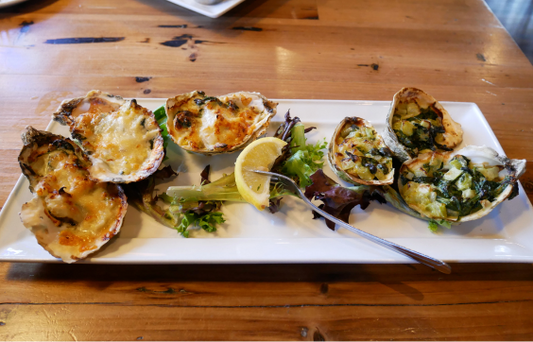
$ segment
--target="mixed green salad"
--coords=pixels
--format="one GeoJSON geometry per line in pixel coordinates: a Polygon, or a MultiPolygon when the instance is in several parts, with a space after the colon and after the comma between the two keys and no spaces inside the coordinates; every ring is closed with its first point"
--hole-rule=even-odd
{"type": "MultiPolygon", "coordinates": [[[[224,175],[217,180],[209,181],[209,164],[201,173],[201,184],[188,186],[172,186],[165,193],[155,194],[156,181],[176,177],[177,173],[169,166],[165,166],[148,178],[140,182],[124,185],[130,204],[167,226],[175,229],[184,237],[189,237],[189,229],[193,227],[200,228],[208,232],[214,232],[221,223],[225,222],[221,208],[225,202],[246,202],[239,193],[233,173],[224,175]]],[[[306,189],[306,196],[322,201],[322,209],[347,222],[351,209],[357,205],[366,208],[372,200],[385,201],[376,193],[371,193],[372,189],[367,186],[344,188],[328,177],[322,172],[324,153],[327,144],[325,139],[314,144],[307,143],[306,133],[310,132],[314,127],[306,128],[298,117],[292,118],[287,111],[284,121],[276,131],[274,136],[288,143],[272,167],[272,171],[286,175],[296,181],[302,189],[306,189]]],[[[281,208],[283,197],[295,195],[283,187],[282,183],[274,183],[270,189],[269,211],[274,214],[281,208]]],[[[166,117],[164,107],[159,107],[154,113],[161,128],[166,148],[170,140],[166,126],[166,117]]],[[[328,227],[334,229],[334,223],[327,221],[328,227]]]]}

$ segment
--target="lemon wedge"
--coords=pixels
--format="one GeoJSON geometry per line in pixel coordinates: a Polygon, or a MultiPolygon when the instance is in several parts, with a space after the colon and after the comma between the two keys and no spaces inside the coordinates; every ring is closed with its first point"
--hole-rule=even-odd
{"type": "Polygon", "coordinates": [[[279,138],[267,137],[256,140],[245,148],[238,157],[235,164],[235,179],[238,190],[242,197],[248,202],[253,205],[259,210],[263,210],[269,205],[270,185],[270,176],[263,175],[250,171],[254,170],[269,171],[273,165],[277,157],[281,155],[282,149],[287,143],[279,138]]]}

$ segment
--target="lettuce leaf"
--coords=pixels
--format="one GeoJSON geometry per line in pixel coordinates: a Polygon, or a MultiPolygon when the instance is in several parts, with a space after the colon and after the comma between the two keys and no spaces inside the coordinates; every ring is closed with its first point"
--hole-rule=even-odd
{"type": "MultiPolygon", "coordinates": [[[[364,210],[374,200],[380,203],[387,203],[376,191],[374,187],[363,185],[348,188],[340,185],[323,173],[322,169],[320,169],[310,176],[311,184],[305,188],[305,196],[310,200],[315,199],[324,202],[318,207],[321,209],[341,220],[348,223],[351,210],[358,205],[364,210]]],[[[333,230],[335,229],[335,223],[326,219],[326,225],[333,230]]],[[[322,217],[318,213],[313,212],[314,218],[322,217]]]]}
{"type": "Polygon", "coordinates": [[[298,182],[301,189],[311,184],[310,176],[318,170],[322,168],[324,164],[322,160],[324,156],[324,150],[327,145],[325,139],[315,144],[307,144],[305,134],[316,127],[305,128],[298,117],[291,118],[289,110],[285,115],[285,121],[278,129],[275,136],[289,143],[283,149],[282,154],[274,164],[272,171],[284,174],[298,182]]]}
{"type": "MultiPolygon", "coordinates": [[[[142,181],[123,185],[125,191],[128,198],[128,203],[143,212],[149,215],[164,225],[177,230],[183,237],[189,237],[188,228],[197,226],[208,232],[212,232],[216,231],[216,226],[224,222],[223,214],[219,211],[221,202],[213,201],[200,201],[196,198],[186,203],[181,202],[180,200],[163,193],[159,196],[155,195],[156,190],[155,187],[157,179],[165,179],[177,176],[170,166],[166,166],[142,181]],[[158,203],[158,199],[162,201],[163,206],[158,203]]],[[[204,169],[202,175],[204,182],[209,183],[207,177],[208,173],[208,169],[204,169]]]]}
{"type": "MultiPolygon", "coordinates": [[[[161,133],[163,138],[163,144],[165,151],[171,138],[170,137],[167,128],[167,117],[165,109],[165,105],[158,107],[153,113],[158,124],[162,131],[161,133]]],[[[165,156],[163,160],[164,161],[169,160],[165,152],[165,156]]]]}
{"type": "Polygon", "coordinates": [[[198,214],[192,211],[187,211],[183,216],[180,225],[174,228],[183,236],[188,238],[189,234],[188,229],[191,226],[198,226],[204,230],[208,232],[214,232],[217,230],[216,225],[221,224],[225,222],[221,212],[210,212],[202,214],[198,214]]]}
{"type": "Polygon", "coordinates": [[[151,216],[162,224],[173,228],[179,224],[180,217],[169,210],[164,208],[157,204],[158,197],[154,195],[156,179],[164,179],[177,176],[170,166],[167,166],[157,171],[149,177],[141,181],[122,185],[128,198],[128,203],[143,212],[151,216]]]}

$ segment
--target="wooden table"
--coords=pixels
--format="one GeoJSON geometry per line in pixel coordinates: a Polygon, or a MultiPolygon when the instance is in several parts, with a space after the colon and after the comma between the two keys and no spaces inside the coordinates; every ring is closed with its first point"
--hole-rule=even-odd
{"type": "MultiPolygon", "coordinates": [[[[166,97],[199,88],[215,95],[243,89],[258,91],[271,98],[388,100],[403,86],[418,86],[442,101],[474,102],[478,104],[509,157],[528,159],[528,171],[521,181],[533,200],[533,67],[481,0],[373,0],[248,0],[218,19],[209,19],[162,0],[32,0],[0,11],[0,204],[4,204],[20,173],[16,159],[21,147],[20,132],[28,124],[43,130],[60,101],[97,88],[128,97],[166,97]]],[[[533,339],[533,269],[531,264],[453,264],[453,274],[447,276],[417,265],[84,265],[0,263],[0,340],[222,340],[364,340],[371,339],[514,340],[533,339]]]]}

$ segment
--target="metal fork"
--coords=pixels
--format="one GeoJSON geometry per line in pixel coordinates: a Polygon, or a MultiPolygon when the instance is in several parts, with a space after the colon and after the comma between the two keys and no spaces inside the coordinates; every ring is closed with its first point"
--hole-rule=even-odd
{"type": "Polygon", "coordinates": [[[325,218],[350,231],[377,244],[396,252],[404,255],[420,263],[435,269],[446,274],[451,274],[451,267],[446,263],[442,261],[413,250],[383,239],[354,227],[349,224],[342,221],[315,206],[304,194],[293,180],[283,175],[270,172],[255,170],[249,170],[257,173],[272,176],[271,180],[279,181],[288,188],[288,190],[292,191],[297,195],[310,207],[325,218]]]}

